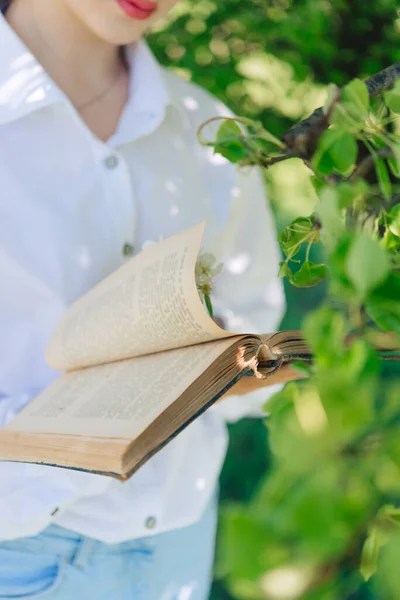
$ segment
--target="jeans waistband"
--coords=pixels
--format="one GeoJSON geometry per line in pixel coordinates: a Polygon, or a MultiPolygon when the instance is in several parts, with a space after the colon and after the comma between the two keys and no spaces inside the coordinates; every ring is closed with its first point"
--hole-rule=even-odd
{"type": "Polygon", "coordinates": [[[145,538],[132,540],[115,544],[109,544],[79,534],[72,531],[56,525],[51,525],[38,535],[9,541],[1,542],[0,545],[1,549],[20,550],[26,552],[39,553],[43,555],[56,555],[79,566],[84,566],[94,554],[109,554],[127,552],[136,552],[143,555],[151,555],[154,550],[154,538],[145,538]]]}

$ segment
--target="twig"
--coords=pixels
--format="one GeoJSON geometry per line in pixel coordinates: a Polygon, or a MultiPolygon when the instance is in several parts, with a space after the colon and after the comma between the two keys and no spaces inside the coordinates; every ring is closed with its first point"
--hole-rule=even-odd
{"type": "Polygon", "coordinates": [[[257,165],[261,166],[262,167],[267,168],[273,165],[288,159],[291,158],[297,157],[297,153],[293,150],[288,150],[284,154],[277,156],[275,156],[260,160],[257,161],[257,165]]]}
{"type": "Polygon", "coordinates": [[[393,153],[390,148],[383,148],[378,150],[374,155],[370,154],[359,164],[350,177],[348,181],[354,182],[368,174],[369,171],[374,165],[376,158],[388,158],[393,157],[393,153]]]}
{"type": "Polygon", "coordinates": [[[315,152],[319,139],[322,134],[329,126],[329,122],[321,107],[312,113],[308,118],[295,125],[282,135],[282,141],[285,143],[288,150],[294,151],[299,158],[305,158],[309,159],[315,152]]]}

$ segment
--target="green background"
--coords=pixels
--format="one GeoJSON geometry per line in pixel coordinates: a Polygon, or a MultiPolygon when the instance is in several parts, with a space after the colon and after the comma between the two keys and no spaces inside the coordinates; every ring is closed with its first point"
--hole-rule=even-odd
{"type": "MultiPolygon", "coordinates": [[[[206,88],[230,107],[236,114],[261,120],[270,131],[278,135],[323,103],[327,84],[331,82],[341,85],[356,76],[367,77],[400,60],[400,21],[395,13],[399,3],[392,0],[182,0],[174,11],[149,37],[150,44],[160,62],[206,88]]],[[[263,422],[247,419],[231,426],[230,448],[221,479],[221,503],[248,500],[267,471],[269,463],[268,440],[263,422]]],[[[280,229],[296,216],[311,212],[315,198],[307,171],[300,161],[292,160],[274,167],[266,175],[269,197],[280,229]]],[[[287,313],[282,324],[282,328],[297,328],[303,316],[317,304],[324,289],[299,290],[286,286],[288,303],[287,313]]],[[[222,581],[215,581],[212,592],[212,600],[231,600],[222,581]]],[[[357,598],[367,597],[360,593],[357,598]]]]}

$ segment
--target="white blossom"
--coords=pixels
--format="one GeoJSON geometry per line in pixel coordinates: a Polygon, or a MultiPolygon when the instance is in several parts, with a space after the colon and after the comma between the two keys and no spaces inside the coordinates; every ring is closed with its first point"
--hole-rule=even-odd
{"type": "Polygon", "coordinates": [[[202,301],[204,301],[204,296],[206,295],[210,296],[213,290],[213,279],[220,274],[223,268],[223,264],[218,263],[214,255],[210,253],[204,252],[199,255],[195,269],[195,274],[196,284],[202,301]]]}

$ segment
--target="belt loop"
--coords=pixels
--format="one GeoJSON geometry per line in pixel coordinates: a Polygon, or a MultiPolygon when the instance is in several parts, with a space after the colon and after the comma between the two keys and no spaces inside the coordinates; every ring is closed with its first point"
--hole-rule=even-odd
{"type": "Polygon", "coordinates": [[[97,540],[84,536],[83,536],[79,542],[75,554],[72,559],[71,564],[79,568],[85,568],[90,561],[95,551],[98,544],[97,540]]]}

